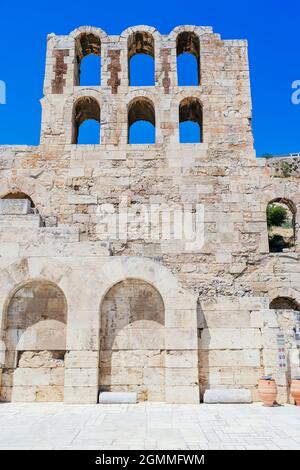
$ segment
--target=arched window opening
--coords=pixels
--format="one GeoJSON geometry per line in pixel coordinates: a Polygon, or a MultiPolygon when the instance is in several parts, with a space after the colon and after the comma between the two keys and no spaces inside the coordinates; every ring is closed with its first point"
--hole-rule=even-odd
{"type": "Polygon", "coordinates": [[[77,66],[75,69],[75,85],[86,86],[96,86],[101,84],[101,43],[100,38],[91,33],[81,33],[76,40],[76,54],[77,66]]]}
{"type": "Polygon", "coordinates": [[[151,144],[155,143],[155,112],[153,104],[149,99],[145,98],[137,98],[131,102],[128,108],[128,143],[131,144],[151,144]]]}
{"type": "Polygon", "coordinates": [[[64,359],[66,348],[67,303],[64,294],[56,284],[46,281],[35,280],[27,283],[18,289],[11,297],[6,311],[5,328],[4,335],[6,347],[5,364],[2,375],[2,379],[6,385],[1,388],[0,400],[5,401],[55,402],[64,400],[64,359]]]}
{"type": "Polygon", "coordinates": [[[38,212],[36,208],[32,199],[25,193],[20,191],[12,192],[7,194],[0,199],[0,213],[3,214],[20,215],[33,214],[37,214],[38,212]]]}
{"type": "Polygon", "coordinates": [[[98,102],[94,98],[88,97],[82,97],[75,103],[73,111],[73,127],[72,144],[100,144],[100,107],[98,102]]]}
{"type": "Polygon", "coordinates": [[[17,191],[19,192],[11,192],[5,195],[2,199],[6,200],[11,199],[17,199],[15,200],[21,199],[25,199],[29,200],[31,209],[32,208],[33,210],[35,207],[33,200],[28,195],[23,192],[17,191]]]}
{"type": "Polygon", "coordinates": [[[100,391],[133,391],[137,392],[139,400],[158,401],[165,402],[165,343],[164,338],[165,310],[163,300],[158,291],[151,285],[144,281],[136,279],[126,279],[113,286],[104,297],[101,308],[100,351],[99,377],[100,391]]]}
{"type": "Polygon", "coordinates": [[[288,297],[279,297],[281,296],[274,298],[270,303],[269,309],[280,310],[291,310],[298,311],[299,313],[300,309],[298,303],[293,299],[288,297]]]}
{"type": "Polygon", "coordinates": [[[128,77],[130,86],[155,86],[155,72],[154,49],[154,40],[151,34],[144,32],[136,32],[131,34],[128,40],[128,77]]]}
{"type": "Polygon", "coordinates": [[[199,85],[200,81],[200,45],[198,36],[192,32],[183,32],[178,35],[177,40],[177,66],[178,86],[195,86],[199,85]]]}
{"type": "Polygon", "coordinates": [[[282,198],[277,198],[268,203],[266,212],[267,217],[267,221],[269,245],[269,251],[274,252],[293,251],[295,244],[295,220],[296,208],[292,201],[282,198]]]}
{"type": "Polygon", "coordinates": [[[202,121],[202,106],[197,98],[186,98],[180,103],[179,110],[179,139],[180,143],[198,143],[203,142],[202,121]]]}

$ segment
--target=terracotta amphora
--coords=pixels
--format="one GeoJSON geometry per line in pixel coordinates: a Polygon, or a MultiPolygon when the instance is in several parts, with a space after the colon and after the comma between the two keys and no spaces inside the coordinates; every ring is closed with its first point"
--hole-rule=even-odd
{"type": "Polygon", "coordinates": [[[277,388],[275,380],[270,376],[264,376],[259,380],[258,385],[258,392],[260,397],[263,402],[264,406],[268,406],[271,407],[273,406],[277,396],[277,388]]]}
{"type": "Polygon", "coordinates": [[[297,406],[300,406],[300,376],[298,376],[293,379],[291,383],[291,388],[290,390],[291,394],[295,401],[297,406]]]}

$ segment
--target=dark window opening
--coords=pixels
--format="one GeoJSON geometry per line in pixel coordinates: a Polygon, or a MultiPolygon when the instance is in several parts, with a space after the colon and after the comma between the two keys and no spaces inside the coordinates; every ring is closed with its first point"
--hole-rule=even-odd
{"type": "Polygon", "coordinates": [[[293,251],[295,246],[296,233],[295,232],[295,220],[296,208],[292,201],[282,198],[277,198],[268,203],[266,213],[267,217],[267,221],[269,245],[269,251],[274,252],[293,251]]]}
{"type": "Polygon", "coordinates": [[[76,40],[76,52],[77,66],[75,69],[75,85],[86,86],[95,86],[101,84],[101,43],[100,38],[91,33],[81,33],[76,40]]]}
{"type": "Polygon", "coordinates": [[[154,51],[154,40],[151,34],[144,32],[136,32],[131,34],[128,40],[128,70],[129,86],[151,86],[155,85],[155,74],[154,51]]]}
{"type": "Polygon", "coordinates": [[[88,97],[82,97],[76,102],[74,106],[73,117],[73,129],[72,144],[100,144],[100,108],[98,102],[94,98],[88,97]]]}
{"type": "Polygon", "coordinates": [[[178,35],[177,40],[177,66],[178,86],[195,86],[199,85],[200,81],[200,47],[199,40],[198,36],[194,33],[190,32],[183,32],[178,35]]]}
{"type": "Polygon", "coordinates": [[[197,98],[186,98],[180,103],[179,110],[179,139],[180,143],[199,143],[203,142],[202,121],[202,106],[197,98]]]}
{"type": "Polygon", "coordinates": [[[288,297],[275,297],[270,303],[269,309],[280,310],[291,310],[300,311],[299,306],[297,302],[293,299],[288,297]]]}
{"type": "Polygon", "coordinates": [[[131,102],[128,108],[128,143],[131,144],[151,144],[155,143],[155,112],[153,104],[149,99],[145,98],[137,98],[131,102]]]}

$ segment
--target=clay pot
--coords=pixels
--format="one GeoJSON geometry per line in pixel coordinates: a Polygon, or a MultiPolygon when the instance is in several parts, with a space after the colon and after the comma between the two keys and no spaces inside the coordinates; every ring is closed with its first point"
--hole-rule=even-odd
{"type": "Polygon", "coordinates": [[[270,377],[271,376],[267,376],[261,378],[258,383],[258,391],[260,398],[263,402],[264,406],[268,406],[271,407],[273,406],[276,399],[277,393],[277,388],[275,380],[270,377]]]}
{"type": "Polygon", "coordinates": [[[292,380],[291,384],[291,388],[290,390],[291,394],[295,401],[297,406],[300,406],[300,377],[296,377],[292,380]]]}

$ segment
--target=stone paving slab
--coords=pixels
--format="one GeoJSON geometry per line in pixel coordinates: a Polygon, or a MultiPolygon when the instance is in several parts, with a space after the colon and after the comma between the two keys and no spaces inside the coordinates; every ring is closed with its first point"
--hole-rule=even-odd
{"type": "Polygon", "coordinates": [[[260,404],[228,404],[174,405],[142,403],[134,405],[93,405],[37,404],[12,404],[0,403],[0,449],[94,449],[98,450],[123,449],[203,450],[210,449],[296,449],[300,450],[300,408],[288,405],[267,409],[260,404]]]}

